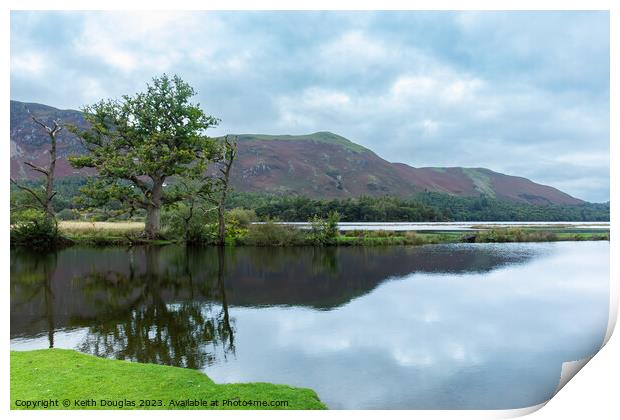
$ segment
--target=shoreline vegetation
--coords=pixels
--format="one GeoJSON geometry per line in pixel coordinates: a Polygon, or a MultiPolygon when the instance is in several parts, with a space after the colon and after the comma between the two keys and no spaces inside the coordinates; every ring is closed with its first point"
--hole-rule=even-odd
{"type": "Polygon", "coordinates": [[[265,383],[248,383],[216,384],[208,376],[197,370],[161,365],[106,359],[80,353],[73,350],[48,349],[28,351],[10,351],[11,409],[213,409],[287,409],[302,410],[327,408],[312,389],[265,383]],[[33,407],[35,401],[44,402],[57,401],[45,406],[33,407]],[[75,404],[82,401],[84,405],[75,404]]]}
{"type": "MultiPolygon", "coordinates": [[[[273,222],[241,224],[236,220],[231,223],[234,228],[228,230],[225,242],[225,246],[268,246],[275,247],[298,246],[373,246],[418,245],[449,243],[483,243],[528,242],[581,241],[610,240],[609,230],[604,229],[575,228],[572,224],[550,225],[530,225],[515,227],[497,227],[481,224],[472,226],[472,230],[460,231],[410,231],[358,230],[338,231],[337,222],[315,219],[306,229],[273,222]]],[[[188,242],[181,238],[176,237],[170,232],[164,231],[163,235],[156,239],[148,239],[143,236],[144,223],[135,221],[127,222],[97,222],[59,221],[58,226],[58,246],[63,247],[74,245],[108,246],[112,245],[127,246],[144,244],[155,245],[164,245],[188,242]]],[[[190,242],[195,245],[217,245],[215,234],[205,236],[203,241],[190,242]]],[[[32,247],[32,243],[12,241],[12,245],[32,247]]]]}

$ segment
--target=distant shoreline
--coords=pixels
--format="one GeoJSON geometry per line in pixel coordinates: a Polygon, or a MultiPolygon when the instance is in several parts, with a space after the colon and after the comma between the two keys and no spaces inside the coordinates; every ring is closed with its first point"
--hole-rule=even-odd
{"type": "MultiPolygon", "coordinates": [[[[385,229],[360,229],[361,223],[338,223],[339,234],[332,242],[317,244],[311,237],[309,224],[299,222],[258,222],[253,224],[262,233],[248,233],[248,229],[242,230],[237,236],[226,243],[229,247],[243,246],[278,247],[307,246],[324,246],[328,247],[349,246],[411,246],[433,244],[458,243],[552,242],[561,241],[581,241],[610,240],[609,223],[593,222],[491,222],[387,223],[383,224],[367,223],[366,227],[381,226],[385,229]],[[424,226],[422,230],[400,229],[404,226],[424,226]],[[466,230],[462,226],[471,227],[466,230]]],[[[172,240],[165,237],[150,241],[141,236],[144,226],[143,222],[90,222],[60,221],[58,226],[63,239],[59,247],[78,245],[107,246],[159,245],[184,244],[183,240],[172,240]]],[[[209,243],[201,243],[200,246],[214,246],[209,243]]]]}

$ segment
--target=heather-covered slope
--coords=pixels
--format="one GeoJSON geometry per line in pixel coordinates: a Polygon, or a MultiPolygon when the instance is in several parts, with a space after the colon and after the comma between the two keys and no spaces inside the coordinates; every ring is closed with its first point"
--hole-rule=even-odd
{"type": "MultiPolygon", "coordinates": [[[[400,163],[391,163],[379,157],[373,152],[338,135],[326,131],[296,136],[286,135],[240,134],[239,139],[239,156],[232,173],[232,182],[237,191],[259,192],[304,195],[320,198],[335,198],[356,197],[362,195],[380,196],[389,195],[404,197],[423,191],[434,191],[463,196],[477,196],[482,194],[499,199],[537,204],[578,204],[583,202],[552,187],[535,183],[525,178],[506,175],[482,168],[416,168],[400,163]]],[[[28,111],[45,120],[58,119],[64,122],[83,126],[84,122],[79,111],[59,110],[48,106],[11,101],[11,175],[18,178],[31,178],[35,175],[23,165],[23,160],[31,160],[38,164],[46,161],[46,134],[30,120],[28,111]]],[[[57,172],[59,177],[83,174],[70,167],[65,158],[83,151],[77,139],[65,130],[60,136],[58,145],[59,157],[57,172]]]]}

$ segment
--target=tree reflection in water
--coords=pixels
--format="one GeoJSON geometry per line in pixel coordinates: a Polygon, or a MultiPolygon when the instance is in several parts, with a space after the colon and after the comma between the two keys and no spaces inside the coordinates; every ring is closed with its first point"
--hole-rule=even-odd
{"type": "Polygon", "coordinates": [[[198,369],[213,364],[219,356],[225,358],[234,353],[234,322],[229,315],[224,282],[225,260],[224,249],[217,251],[217,261],[206,262],[201,258],[201,278],[197,282],[191,266],[192,248],[186,248],[181,258],[161,264],[161,247],[144,247],[144,267],[140,268],[133,249],[129,250],[129,273],[96,271],[74,280],[80,282],[86,298],[96,307],[98,315],[95,323],[89,327],[87,336],[78,349],[83,352],[99,356],[198,369]]]}
{"type": "Polygon", "coordinates": [[[520,264],[544,253],[546,248],[534,250],[525,245],[501,246],[476,244],[447,246],[370,248],[245,248],[220,249],[211,247],[195,248],[181,246],[113,248],[74,247],[45,255],[16,250],[11,252],[11,339],[22,340],[29,349],[60,345],[107,357],[197,368],[201,368],[235,355],[236,336],[234,321],[229,315],[229,306],[260,308],[279,306],[311,308],[315,310],[330,310],[347,305],[355,299],[368,294],[387,280],[422,273],[484,273],[506,265],[520,264]]]}
{"type": "Polygon", "coordinates": [[[57,253],[49,253],[36,258],[32,258],[33,263],[29,264],[29,260],[24,261],[19,258],[15,258],[15,253],[11,252],[11,302],[15,305],[15,309],[19,309],[20,306],[27,305],[31,302],[40,300],[44,309],[41,315],[31,320],[34,325],[41,321],[45,321],[45,329],[47,333],[49,348],[54,348],[54,335],[55,331],[54,310],[54,294],[52,288],[52,280],[57,267],[58,257],[57,253]],[[16,277],[20,281],[13,281],[16,277]]]}

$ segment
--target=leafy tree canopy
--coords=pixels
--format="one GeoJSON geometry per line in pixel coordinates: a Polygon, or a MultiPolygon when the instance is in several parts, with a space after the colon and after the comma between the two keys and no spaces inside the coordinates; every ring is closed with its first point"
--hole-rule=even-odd
{"type": "Polygon", "coordinates": [[[77,168],[95,168],[98,174],[83,190],[95,205],[101,205],[113,200],[118,200],[130,209],[143,208],[147,213],[146,236],[156,236],[159,231],[159,216],[162,205],[171,204],[184,198],[175,190],[168,193],[163,188],[166,179],[173,176],[198,177],[204,173],[209,163],[219,155],[217,142],[206,135],[206,130],[217,125],[220,120],[204,113],[198,104],[191,103],[191,99],[197,92],[177,75],[170,77],[165,74],[149,83],[145,92],[123,96],[121,100],[104,100],[83,108],[84,116],[90,128],[82,131],[73,126],[69,129],[80,138],[87,151],[87,155],[70,157],[70,163],[77,168]]]}

